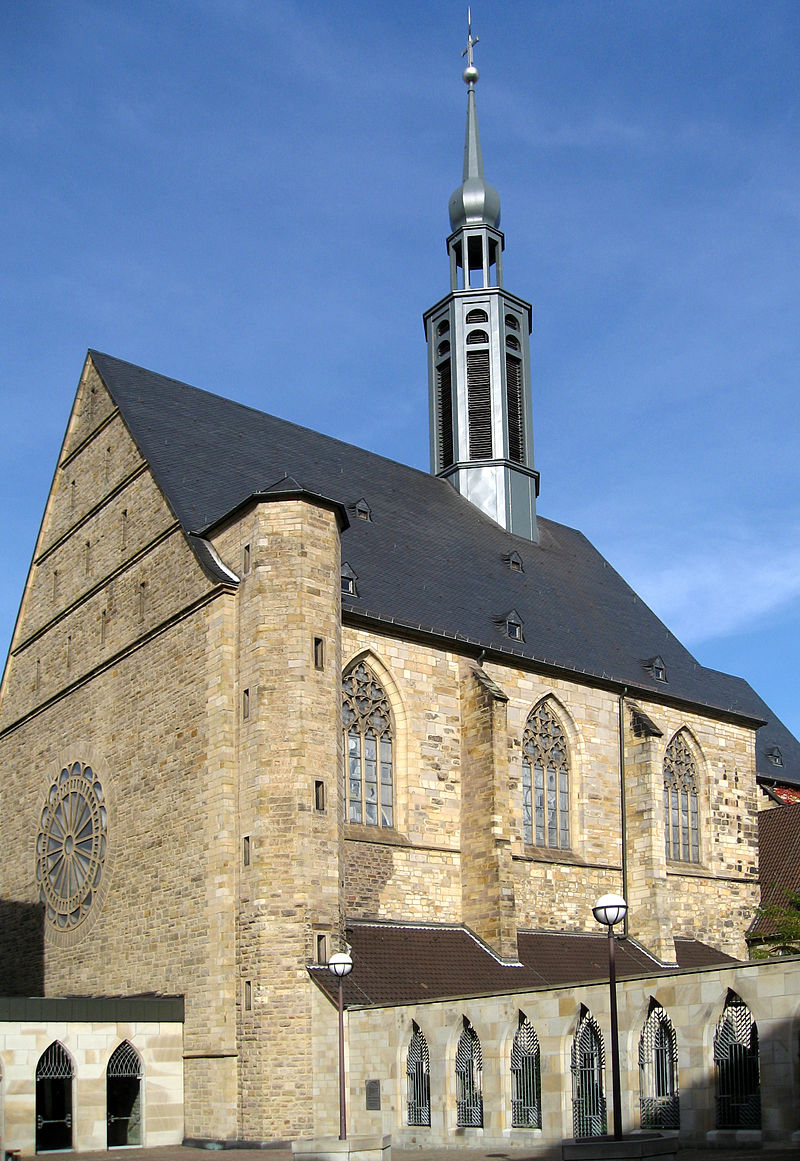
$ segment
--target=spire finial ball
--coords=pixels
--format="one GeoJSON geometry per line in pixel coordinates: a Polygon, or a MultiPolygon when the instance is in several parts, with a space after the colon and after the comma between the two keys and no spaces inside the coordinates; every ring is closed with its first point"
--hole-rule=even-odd
{"type": "Polygon", "coordinates": [[[463,72],[463,77],[464,83],[469,85],[477,83],[479,76],[478,69],[473,65],[469,65],[463,72]]]}

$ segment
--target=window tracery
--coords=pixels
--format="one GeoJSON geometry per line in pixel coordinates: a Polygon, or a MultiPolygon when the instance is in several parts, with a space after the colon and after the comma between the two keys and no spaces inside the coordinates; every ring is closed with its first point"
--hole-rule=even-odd
{"type": "Polygon", "coordinates": [[[682,730],[672,738],[667,748],[664,759],[665,848],[667,859],[694,862],[699,862],[699,842],[697,772],[693,754],[682,730]]]}
{"type": "Polygon", "coordinates": [[[79,761],[63,768],[51,784],[41,813],[36,845],[36,877],[47,920],[57,931],[75,928],[85,919],[96,897],[102,876],[107,840],[107,815],[103,786],[91,767],[79,761]]]}
{"type": "Polygon", "coordinates": [[[538,704],[529,715],[523,737],[523,838],[526,843],[562,849],[569,849],[569,768],[568,751],[565,732],[546,700],[538,704]]]}
{"type": "Polygon", "coordinates": [[[347,765],[347,818],[349,822],[386,827],[394,826],[393,797],[393,724],[390,704],[383,688],[367,665],[362,660],[343,678],[343,702],[342,709],[347,765]]]}

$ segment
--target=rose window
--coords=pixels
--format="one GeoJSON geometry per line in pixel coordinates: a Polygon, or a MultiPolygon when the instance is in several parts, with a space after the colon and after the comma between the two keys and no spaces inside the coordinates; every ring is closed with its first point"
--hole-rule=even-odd
{"type": "Polygon", "coordinates": [[[91,908],[101,881],[107,840],[107,815],[102,785],[90,766],[77,762],[62,769],[50,786],[41,816],[36,845],[36,872],[40,901],[44,904],[47,920],[58,930],[69,930],[81,923],[91,908]]]}

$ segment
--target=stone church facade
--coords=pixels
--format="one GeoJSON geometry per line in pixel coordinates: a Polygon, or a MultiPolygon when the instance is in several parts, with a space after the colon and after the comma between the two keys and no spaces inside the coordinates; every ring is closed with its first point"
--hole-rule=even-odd
{"type": "Polygon", "coordinates": [[[622,891],[630,904],[628,934],[664,968],[677,964],[676,937],[723,957],[741,957],[757,900],[758,778],[774,776],[776,753],[787,781],[800,781],[797,744],[744,682],[702,669],[580,534],[536,516],[538,477],[532,466],[527,305],[501,289],[499,200],[483,178],[474,101],[475,76],[470,78],[464,184],[450,224],[451,292],[427,314],[435,473],[429,476],[93,351],[87,356],[46,507],[0,693],[3,993],[13,996],[183,996],[183,1136],[219,1140],[285,1140],[311,1134],[328,1115],[315,1110],[315,1015],[322,1001],[308,969],[343,946],[349,922],[466,926],[502,964],[518,964],[521,931],[588,932],[595,896],[622,891]]]}

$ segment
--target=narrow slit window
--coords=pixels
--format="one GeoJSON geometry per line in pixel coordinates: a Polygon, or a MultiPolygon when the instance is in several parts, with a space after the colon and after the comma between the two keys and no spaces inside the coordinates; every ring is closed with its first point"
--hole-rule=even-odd
{"type": "Polygon", "coordinates": [[[315,810],[321,813],[325,812],[326,807],[325,800],[325,784],[323,780],[315,780],[314,787],[314,794],[315,810]]]}
{"type": "Polygon", "coordinates": [[[251,551],[250,544],[245,544],[243,548],[243,574],[249,574],[251,567],[251,551]]]}
{"type": "Polygon", "coordinates": [[[244,980],[244,1007],[245,1011],[252,1011],[252,982],[249,980],[244,980]]]}
{"type": "Polygon", "coordinates": [[[242,701],[242,717],[244,721],[250,718],[250,692],[249,687],[243,690],[242,701]]]}
{"type": "Polygon", "coordinates": [[[244,836],[243,839],[242,855],[243,867],[249,867],[251,862],[251,841],[250,836],[244,836]]]}
{"type": "Polygon", "coordinates": [[[316,962],[320,964],[326,964],[328,959],[327,952],[327,938],[325,934],[316,934],[316,962]]]}
{"type": "Polygon", "coordinates": [[[324,670],[324,639],[321,637],[314,637],[313,649],[314,655],[314,665],[317,670],[324,670]]]}

